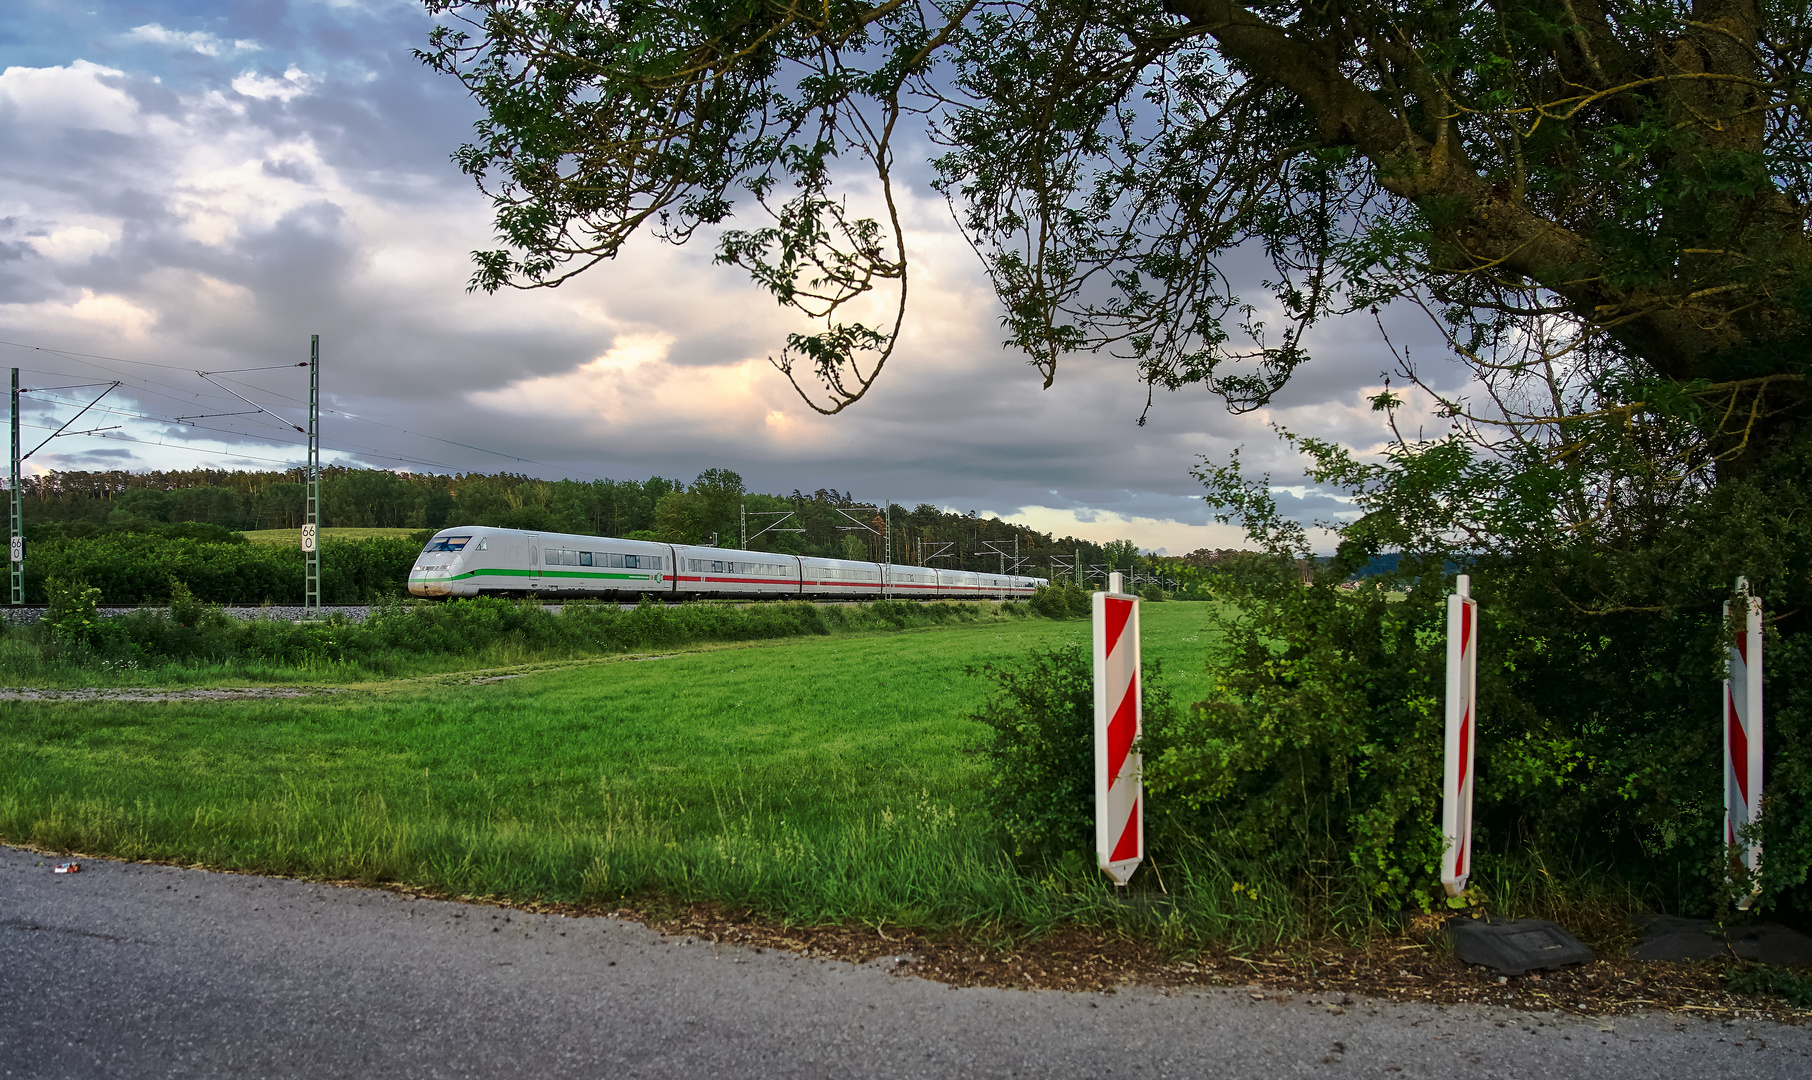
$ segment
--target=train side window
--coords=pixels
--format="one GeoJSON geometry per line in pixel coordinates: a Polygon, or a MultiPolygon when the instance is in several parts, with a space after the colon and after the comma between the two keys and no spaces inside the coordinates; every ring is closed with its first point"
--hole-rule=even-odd
{"type": "Polygon", "coordinates": [[[663,567],[663,558],[659,556],[647,557],[649,556],[643,556],[643,563],[646,568],[660,571],[663,567]]]}
{"type": "Polygon", "coordinates": [[[487,551],[487,539],[480,539],[477,544],[475,550],[478,551],[487,551]]]}
{"type": "Polygon", "coordinates": [[[589,566],[593,565],[593,556],[591,552],[579,552],[579,565],[584,566],[589,566]]]}
{"type": "Polygon", "coordinates": [[[624,567],[624,558],[622,554],[618,553],[609,553],[609,565],[614,568],[624,567]]]}
{"type": "Polygon", "coordinates": [[[640,564],[639,556],[632,554],[624,555],[624,564],[626,568],[638,568],[640,564]]]}

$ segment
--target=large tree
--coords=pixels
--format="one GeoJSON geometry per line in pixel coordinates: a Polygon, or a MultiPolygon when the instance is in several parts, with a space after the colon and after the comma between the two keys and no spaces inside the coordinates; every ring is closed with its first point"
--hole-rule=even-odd
{"type": "MultiPolygon", "coordinates": [[[[864,394],[894,346],[906,300],[907,258],[894,196],[897,145],[928,130],[943,149],[931,165],[996,283],[1010,337],[1050,379],[1068,351],[1110,349],[1131,357],[1154,386],[1206,383],[1239,408],[1263,404],[1305,359],[1304,331],[1317,321],[1406,296],[1433,308],[1495,397],[1487,420],[1551,426],[1558,417],[1616,409],[1641,412],[1662,383],[1747,418],[1791,415],[1800,401],[1812,280],[1804,86],[1809,35],[1805,0],[1268,3],[1246,6],[1214,0],[1010,3],[607,2],[603,0],[426,0],[443,22],[422,57],[466,84],[486,115],[457,160],[495,201],[499,249],[477,253],[476,288],[553,286],[613,255],[639,230],[679,243],[708,226],[722,261],[743,266],[781,302],[823,322],[817,332],[793,334],[776,361],[817,407],[835,411],[864,394]],[[1259,248],[1272,260],[1268,297],[1240,296],[1216,260],[1259,248]],[[856,214],[835,186],[876,178],[875,213],[856,214]],[[892,318],[863,322],[845,313],[884,292],[892,318]]],[[[1778,424],[1701,424],[1708,453],[1733,462],[1760,450],[1756,436],[1778,424]]]]}

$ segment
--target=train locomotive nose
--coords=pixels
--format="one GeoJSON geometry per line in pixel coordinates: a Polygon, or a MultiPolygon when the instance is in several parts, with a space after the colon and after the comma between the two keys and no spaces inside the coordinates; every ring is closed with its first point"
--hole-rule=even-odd
{"type": "Polygon", "coordinates": [[[409,591],[414,596],[428,598],[444,597],[451,594],[451,577],[454,570],[451,560],[440,562],[431,562],[425,557],[414,565],[409,576],[409,591]]]}

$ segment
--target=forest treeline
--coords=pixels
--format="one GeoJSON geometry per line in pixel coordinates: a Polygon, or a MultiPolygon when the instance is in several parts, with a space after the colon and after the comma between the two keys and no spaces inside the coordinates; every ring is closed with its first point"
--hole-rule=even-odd
{"type": "MultiPolygon", "coordinates": [[[[886,554],[875,527],[878,511],[851,493],[829,489],[774,495],[747,491],[741,475],[727,469],[707,469],[689,483],[657,476],[644,480],[549,481],[518,474],[423,474],[331,467],[324,470],[321,494],[323,524],[332,527],[436,529],[459,525],[489,526],[737,547],[747,514],[748,547],[756,550],[880,561],[886,554]]],[[[84,471],[50,472],[23,480],[26,539],[33,542],[79,540],[123,533],[173,534],[194,539],[244,530],[300,528],[305,490],[300,471],[191,470],[166,472],[84,471]]],[[[1200,551],[1175,559],[1153,559],[1127,539],[1103,544],[1045,533],[992,518],[921,505],[891,507],[893,562],[980,571],[1009,569],[1016,549],[1023,573],[1062,576],[1065,560],[1092,567],[1149,572],[1186,565],[1206,566],[1229,552],[1200,551]]]]}

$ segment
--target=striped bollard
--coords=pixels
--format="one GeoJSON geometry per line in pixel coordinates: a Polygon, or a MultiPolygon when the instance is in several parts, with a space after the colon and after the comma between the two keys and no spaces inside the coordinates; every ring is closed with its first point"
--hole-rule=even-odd
{"type": "Polygon", "coordinates": [[[1442,881],[1447,895],[1457,897],[1465,891],[1471,868],[1473,785],[1476,738],[1477,603],[1469,597],[1469,576],[1463,574],[1456,577],[1456,592],[1447,598],[1447,652],[1443,810],[1443,831],[1446,843],[1442,859],[1442,881]]]}
{"type": "MultiPolygon", "coordinates": [[[[1752,595],[1746,578],[1738,577],[1734,586],[1744,614],[1742,629],[1735,629],[1730,602],[1724,603],[1724,624],[1731,641],[1727,647],[1727,678],[1724,683],[1722,718],[1725,754],[1725,845],[1742,847],[1741,860],[1753,879],[1760,866],[1761,846],[1758,839],[1742,836],[1742,830],[1759,818],[1763,778],[1763,658],[1761,601],[1752,595]]],[[[1757,882],[1757,889],[1737,904],[1738,909],[1747,910],[1760,888],[1757,882]]]]}
{"type": "Polygon", "coordinates": [[[1092,594],[1095,713],[1095,769],[1096,843],[1098,864],[1119,886],[1127,883],[1143,857],[1141,757],[1132,750],[1141,730],[1139,598],[1123,593],[1122,574],[1111,573],[1107,591],[1092,594]]]}

